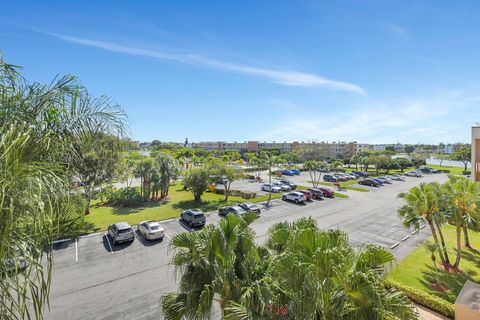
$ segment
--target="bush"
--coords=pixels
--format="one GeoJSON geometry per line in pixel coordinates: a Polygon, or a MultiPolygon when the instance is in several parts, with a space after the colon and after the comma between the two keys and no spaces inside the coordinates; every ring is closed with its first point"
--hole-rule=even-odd
{"type": "Polygon", "coordinates": [[[467,170],[465,172],[464,170],[462,174],[465,175],[470,175],[471,173],[471,171],[467,170]]]}
{"type": "Polygon", "coordinates": [[[133,188],[124,188],[112,191],[108,199],[108,203],[113,206],[129,207],[138,206],[143,204],[144,200],[140,192],[137,188],[133,188]]]}
{"type": "Polygon", "coordinates": [[[455,310],[454,304],[444,300],[419,289],[406,285],[390,279],[385,279],[385,286],[388,288],[394,288],[405,293],[409,299],[421,305],[436,311],[453,319],[455,310]]]}
{"type": "Polygon", "coordinates": [[[246,192],[242,191],[240,196],[245,199],[252,199],[256,197],[256,193],[254,192],[246,192]]]}
{"type": "Polygon", "coordinates": [[[441,170],[437,170],[441,173],[444,173],[449,174],[450,172],[450,170],[443,169],[441,170]]]}

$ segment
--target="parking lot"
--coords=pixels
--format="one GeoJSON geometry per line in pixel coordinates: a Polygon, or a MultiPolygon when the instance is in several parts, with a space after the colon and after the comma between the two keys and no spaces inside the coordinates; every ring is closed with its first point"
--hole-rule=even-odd
{"type": "MultiPolygon", "coordinates": [[[[188,228],[176,220],[162,222],[167,232],[163,241],[147,242],[137,231],[134,243],[113,246],[104,233],[91,235],[67,242],[56,244],[54,274],[51,292],[51,310],[45,314],[45,319],[161,319],[159,301],[163,293],[176,290],[175,272],[168,262],[172,254],[169,250],[170,238],[182,232],[189,232],[188,228]]],[[[396,198],[399,192],[405,191],[421,182],[447,180],[446,175],[437,174],[418,178],[406,178],[406,182],[395,182],[367,193],[345,190],[350,199],[331,199],[315,200],[302,205],[275,200],[270,208],[262,208],[262,216],[251,225],[254,230],[260,243],[264,241],[269,227],[279,221],[292,221],[302,217],[314,216],[321,228],[339,228],[347,232],[353,244],[374,243],[390,249],[400,259],[406,255],[429,234],[427,230],[422,230],[419,235],[403,228],[399,219],[396,215],[396,209],[402,204],[402,200],[396,198]]],[[[207,216],[207,223],[217,223],[221,218],[214,213],[207,216]]]]}

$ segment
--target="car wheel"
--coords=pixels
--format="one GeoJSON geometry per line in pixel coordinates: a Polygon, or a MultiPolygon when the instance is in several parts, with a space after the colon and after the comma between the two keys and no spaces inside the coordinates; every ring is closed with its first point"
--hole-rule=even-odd
{"type": "Polygon", "coordinates": [[[286,199],[285,195],[284,197],[283,195],[282,200],[285,201],[286,199]]]}
{"type": "Polygon", "coordinates": [[[295,203],[298,204],[299,204],[299,200],[297,199],[295,199],[295,203]]]}

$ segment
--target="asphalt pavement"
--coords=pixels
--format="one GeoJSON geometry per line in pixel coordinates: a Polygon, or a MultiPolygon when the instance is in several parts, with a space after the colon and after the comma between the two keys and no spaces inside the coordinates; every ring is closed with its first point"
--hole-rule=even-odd
{"type": "MultiPolygon", "coordinates": [[[[176,219],[163,222],[167,235],[162,241],[148,242],[137,231],[134,243],[113,246],[104,233],[95,234],[55,245],[55,261],[50,301],[50,310],[44,315],[47,320],[66,319],[70,320],[107,319],[162,319],[159,304],[162,295],[177,288],[175,270],[169,264],[172,254],[169,245],[171,237],[182,232],[191,232],[186,226],[176,219]]],[[[351,198],[315,200],[303,205],[274,200],[270,208],[263,208],[261,217],[252,224],[259,244],[265,240],[268,229],[275,223],[282,221],[293,221],[301,217],[311,216],[316,219],[320,228],[337,228],[347,232],[352,244],[373,243],[389,249],[400,260],[404,257],[428,236],[428,230],[423,229],[419,233],[403,228],[396,214],[397,208],[402,205],[402,200],[397,198],[398,193],[405,191],[421,182],[433,181],[446,182],[446,175],[439,174],[426,176],[422,178],[406,178],[406,182],[398,182],[378,188],[368,188],[373,191],[366,193],[349,190],[343,191],[351,198]]],[[[216,223],[221,219],[215,212],[207,216],[207,223],[216,223]]]]}

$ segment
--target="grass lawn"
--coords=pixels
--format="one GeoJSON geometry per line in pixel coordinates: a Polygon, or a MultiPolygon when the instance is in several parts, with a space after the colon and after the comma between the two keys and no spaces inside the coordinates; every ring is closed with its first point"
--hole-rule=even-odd
{"type": "MultiPolygon", "coordinates": [[[[439,270],[439,276],[441,283],[450,289],[446,292],[439,292],[431,288],[429,285],[435,282],[435,270],[431,258],[423,246],[419,246],[394,269],[389,273],[388,278],[409,286],[425,291],[449,302],[454,303],[466,280],[471,280],[475,282],[480,282],[480,252],[464,249],[462,252],[462,258],[460,264],[460,268],[464,273],[449,273],[439,270]]],[[[451,226],[444,226],[444,234],[449,254],[450,262],[455,262],[456,253],[455,249],[456,245],[456,241],[455,228],[451,226]]],[[[480,233],[469,232],[471,245],[475,248],[480,248],[480,233]]],[[[437,253],[437,262],[440,260],[437,253]]]]}
{"type": "MultiPolygon", "coordinates": [[[[460,175],[462,175],[464,170],[464,167],[447,166],[433,165],[428,165],[428,167],[429,167],[440,170],[449,170],[451,174],[460,175]]],[[[467,170],[469,170],[468,168],[467,170]]]]}
{"type": "MultiPolygon", "coordinates": [[[[354,187],[350,185],[354,184],[358,182],[355,180],[351,180],[353,181],[340,182],[340,187],[346,189],[361,192],[369,192],[371,191],[364,188],[358,187],[354,187]]],[[[332,182],[328,182],[322,181],[324,182],[319,182],[319,184],[327,186],[333,186],[333,184],[332,182]]]]}
{"type": "MultiPolygon", "coordinates": [[[[268,200],[268,195],[246,200],[236,196],[230,196],[226,203],[222,194],[217,194],[209,192],[205,192],[202,196],[202,202],[198,202],[194,201],[192,191],[185,191],[182,184],[177,184],[170,187],[169,195],[170,201],[166,203],[147,203],[143,206],[135,207],[112,207],[99,205],[98,202],[93,204],[90,215],[85,217],[86,224],[88,225],[88,232],[93,232],[101,230],[106,230],[109,224],[121,221],[125,221],[133,225],[145,220],[164,220],[172,218],[177,218],[183,210],[197,208],[205,212],[212,211],[224,206],[234,204],[240,202],[260,202],[268,200]]],[[[272,199],[279,199],[283,195],[280,193],[272,194],[272,199]]]]}

